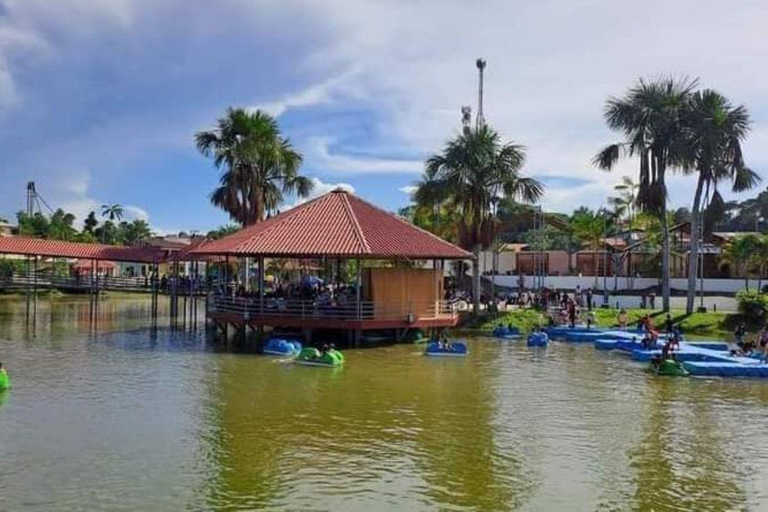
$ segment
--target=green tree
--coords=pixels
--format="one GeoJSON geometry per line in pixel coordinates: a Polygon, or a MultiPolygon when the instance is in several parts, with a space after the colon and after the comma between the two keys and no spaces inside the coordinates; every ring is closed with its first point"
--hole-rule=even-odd
{"type": "Polygon", "coordinates": [[[758,292],[762,292],[762,279],[768,275],[768,235],[763,235],[758,238],[757,245],[752,256],[752,263],[758,273],[758,292]]]}
{"type": "Polygon", "coordinates": [[[93,234],[95,229],[98,225],[98,221],[96,215],[94,211],[91,211],[88,215],[84,221],[83,226],[83,232],[86,233],[93,234]]]}
{"type": "Polygon", "coordinates": [[[594,288],[598,287],[598,262],[597,253],[603,249],[603,240],[607,231],[608,218],[604,211],[600,212],[596,212],[588,209],[581,209],[576,212],[571,221],[571,225],[575,236],[585,242],[591,251],[593,251],[594,288]]]}
{"type": "Polygon", "coordinates": [[[239,225],[233,224],[227,224],[229,225],[219,226],[217,229],[209,231],[206,235],[207,238],[214,239],[219,239],[223,237],[236,232],[241,229],[239,225]]]}
{"type": "Polygon", "coordinates": [[[708,199],[714,209],[722,208],[724,202],[718,189],[718,183],[725,181],[730,182],[733,192],[742,192],[753,188],[760,180],[758,175],[746,167],[743,159],[741,145],[749,130],[749,115],[744,105],[734,106],[721,94],[712,90],[694,92],[689,99],[683,122],[686,138],[686,151],[689,151],[687,166],[697,172],[698,177],[691,215],[691,245],[689,263],[686,310],[688,314],[693,313],[698,267],[698,238],[700,231],[700,213],[703,203],[708,199]]]}
{"type": "Polygon", "coordinates": [[[455,210],[450,209],[445,205],[437,205],[431,206],[414,204],[399,210],[398,215],[408,220],[416,226],[426,230],[452,243],[456,243],[458,215],[455,210]]]}
{"type": "Polygon", "coordinates": [[[489,247],[495,238],[495,207],[501,197],[517,198],[527,202],[534,202],[542,195],[543,187],[538,181],[519,175],[525,159],[525,151],[522,146],[503,142],[497,132],[481,122],[477,128],[466,127],[460,135],[447,143],[441,153],[427,158],[425,171],[414,197],[419,205],[431,208],[438,206],[453,210],[458,214],[457,236],[458,244],[475,254],[472,270],[473,280],[474,311],[478,314],[480,303],[480,287],[479,256],[481,249],[489,247]]]}
{"type": "Polygon", "coordinates": [[[637,205],[640,209],[656,215],[660,221],[662,233],[662,282],[663,310],[669,311],[670,281],[670,248],[667,218],[667,190],[666,183],[667,171],[681,166],[684,159],[684,139],[681,124],[688,99],[696,85],[695,81],[667,78],[649,82],[642,79],[621,98],[609,98],[604,113],[608,127],[624,134],[624,141],[607,146],[592,161],[603,170],[611,170],[622,156],[639,158],[639,171],[637,205]]]}
{"type": "Polygon", "coordinates": [[[137,219],[131,222],[121,222],[119,226],[119,232],[118,237],[121,243],[125,245],[136,245],[151,237],[152,233],[149,225],[145,220],[137,219]]]}
{"type": "Polygon", "coordinates": [[[39,212],[29,215],[25,212],[21,211],[17,213],[18,230],[20,235],[25,236],[47,238],[50,231],[50,221],[46,216],[39,212]]]}
{"type": "Polygon", "coordinates": [[[618,219],[625,218],[627,229],[631,231],[635,214],[635,205],[638,189],[637,183],[629,176],[622,176],[620,183],[614,186],[614,190],[619,193],[619,195],[608,199],[609,204],[614,208],[614,214],[618,219]]]}
{"type": "Polygon", "coordinates": [[[76,217],[73,214],[64,212],[62,209],[57,209],[50,217],[48,232],[45,237],[58,240],[73,241],[77,233],[76,229],[73,226],[76,217]]]}
{"type": "Polygon", "coordinates": [[[760,251],[761,241],[759,237],[753,234],[749,234],[733,238],[724,248],[720,259],[721,265],[728,264],[736,268],[737,273],[742,275],[745,280],[745,288],[749,292],[749,282],[750,268],[755,262],[755,254],[760,251]]]}
{"type": "Polygon", "coordinates": [[[297,174],[303,158],[294,150],[289,140],[282,136],[275,119],[262,111],[251,112],[241,108],[229,108],[223,117],[219,118],[215,130],[197,132],[195,137],[198,150],[207,157],[212,157],[216,167],[221,170],[220,184],[211,195],[211,203],[229,213],[231,219],[245,226],[262,221],[267,214],[274,213],[283,201],[286,194],[295,194],[300,197],[308,196],[313,186],[311,180],[297,174]]]}
{"type": "Polygon", "coordinates": [[[113,245],[120,243],[120,231],[118,226],[111,220],[108,220],[103,223],[95,230],[95,234],[101,243],[113,245]]]}

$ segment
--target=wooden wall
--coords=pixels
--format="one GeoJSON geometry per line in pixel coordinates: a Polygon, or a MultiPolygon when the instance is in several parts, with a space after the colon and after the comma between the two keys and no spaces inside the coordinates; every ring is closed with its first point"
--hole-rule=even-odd
{"type": "Polygon", "coordinates": [[[443,295],[443,286],[442,271],[430,269],[400,268],[372,268],[366,270],[364,281],[365,299],[373,302],[375,318],[381,318],[404,317],[411,313],[417,318],[434,316],[437,306],[443,295]]]}

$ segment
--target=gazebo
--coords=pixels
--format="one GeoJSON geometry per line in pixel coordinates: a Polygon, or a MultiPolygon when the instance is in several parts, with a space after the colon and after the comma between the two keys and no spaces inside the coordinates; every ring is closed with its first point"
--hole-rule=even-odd
{"type": "Polygon", "coordinates": [[[336,190],[218,240],[205,242],[187,253],[188,258],[236,259],[245,276],[249,276],[252,263],[258,267],[256,289],[249,293],[234,293],[228,279],[209,297],[207,316],[225,330],[231,325],[238,329],[263,327],[301,329],[309,341],[316,329],[346,331],[349,340],[359,341],[364,331],[392,330],[398,339],[410,329],[444,328],[456,325],[458,317],[454,305],[444,298],[444,261],[472,259],[472,254],[377,207],[342,189],[336,190]],[[276,297],[265,290],[265,272],[267,261],[276,259],[307,260],[335,263],[337,276],[342,265],[355,275],[354,284],[345,288],[347,295],[325,303],[316,297],[276,297]]]}

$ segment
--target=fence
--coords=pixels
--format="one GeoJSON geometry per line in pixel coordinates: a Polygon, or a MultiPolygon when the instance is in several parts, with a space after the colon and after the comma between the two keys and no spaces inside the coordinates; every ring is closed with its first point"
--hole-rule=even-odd
{"type": "Polygon", "coordinates": [[[403,320],[414,321],[420,318],[453,318],[458,314],[455,301],[448,301],[376,304],[370,301],[352,302],[342,305],[323,304],[316,301],[265,299],[263,304],[257,299],[221,297],[210,296],[209,301],[209,312],[218,312],[235,313],[246,318],[253,318],[258,316],[346,320],[403,320]]]}

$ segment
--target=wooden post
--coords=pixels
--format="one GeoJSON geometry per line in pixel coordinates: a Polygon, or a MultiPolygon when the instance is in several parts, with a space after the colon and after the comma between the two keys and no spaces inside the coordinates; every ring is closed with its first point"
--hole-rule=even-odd
{"type": "Polygon", "coordinates": [[[26,322],[29,323],[31,310],[31,306],[30,302],[31,298],[30,282],[31,264],[30,260],[31,256],[27,255],[26,276],[26,322]]]}
{"type": "Polygon", "coordinates": [[[361,290],[362,284],[362,261],[359,257],[356,261],[357,265],[356,280],[356,293],[357,319],[362,321],[362,302],[361,304],[362,296],[361,290]]]}
{"type": "Polygon", "coordinates": [[[38,258],[39,257],[35,256],[34,265],[34,274],[33,297],[33,333],[35,333],[36,324],[37,306],[37,285],[38,263],[38,258]]]}
{"type": "Polygon", "coordinates": [[[264,257],[259,255],[259,285],[258,289],[259,295],[259,314],[263,316],[264,306],[264,284],[265,278],[264,257]]]}

